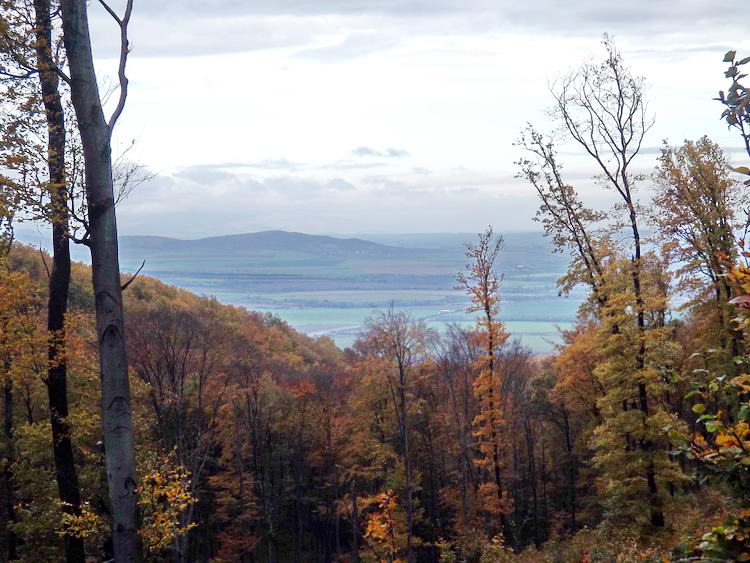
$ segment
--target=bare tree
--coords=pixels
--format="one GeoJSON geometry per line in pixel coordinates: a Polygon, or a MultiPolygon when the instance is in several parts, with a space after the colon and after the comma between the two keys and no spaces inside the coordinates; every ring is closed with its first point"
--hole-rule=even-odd
{"type": "Polygon", "coordinates": [[[134,0],[127,0],[124,16],[120,17],[102,0],[101,4],[117,23],[121,38],[118,74],[120,87],[119,98],[109,121],[105,118],[93,60],[86,2],[82,0],[61,0],[65,50],[69,59],[71,96],[78,122],[85,163],[85,175],[88,212],[88,234],[85,242],[90,246],[91,254],[102,389],[102,414],[107,474],[111,506],[114,559],[118,562],[141,561],[141,547],[138,535],[136,481],[133,432],[121,284],[119,266],[111,144],[112,132],[124,108],[128,91],[128,81],[125,72],[129,51],[128,28],[134,0]]]}

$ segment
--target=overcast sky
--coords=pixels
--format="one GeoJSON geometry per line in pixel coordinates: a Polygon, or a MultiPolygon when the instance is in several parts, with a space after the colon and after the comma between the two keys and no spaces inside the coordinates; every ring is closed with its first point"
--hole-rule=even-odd
{"type": "MultiPolygon", "coordinates": [[[[518,151],[512,144],[526,120],[544,126],[544,109],[549,106],[548,83],[592,54],[600,55],[602,33],[612,34],[631,68],[649,80],[649,105],[657,119],[640,166],[648,170],[663,138],[675,143],[707,134],[726,147],[739,147],[739,139],[718,120],[722,108],[710,99],[724,86],[722,54],[731,48],[750,56],[745,0],[728,0],[720,4],[699,0],[569,0],[493,0],[137,0],[131,25],[130,98],[115,135],[121,147],[135,140],[132,156],[156,175],[119,207],[119,224],[123,234],[149,234],[193,238],[274,228],[316,233],[437,232],[477,232],[490,222],[500,231],[534,230],[532,219],[537,203],[528,186],[513,177],[518,151]]],[[[98,2],[89,3],[100,76],[105,83],[115,75],[116,31],[98,2]]],[[[607,199],[590,184],[594,169],[570,147],[565,150],[566,169],[590,201],[605,206],[607,199]]]]}

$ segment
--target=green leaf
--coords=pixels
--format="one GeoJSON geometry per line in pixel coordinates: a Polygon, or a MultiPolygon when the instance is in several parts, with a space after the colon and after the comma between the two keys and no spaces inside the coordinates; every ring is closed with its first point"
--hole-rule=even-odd
{"type": "Polygon", "coordinates": [[[738,62],[737,65],[743,65],[748,63],[749,61],[750,63],[750,57],[745,57],[738,62]]]}
{"type": "Polygon", "coordinates": [[[736,54],[736,50],[730,50],[725,54],[722,62],[733,62],[736,54]]]}

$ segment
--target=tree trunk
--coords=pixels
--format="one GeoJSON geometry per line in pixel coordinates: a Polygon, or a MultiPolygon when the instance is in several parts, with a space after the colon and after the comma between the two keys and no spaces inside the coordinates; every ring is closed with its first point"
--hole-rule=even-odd
{"type": "Polygon", "coordinates": [[[413,560],[413,526],[414,520],[413,497],[413,480],[408,435],[408,426],[405,381],[402,368],[399,368],[402,374],[400,377],[401,383],[399,391],[400,397],[400,402],[401,428],[405,470],[407,503],[407,562],[411,563],[413,560]]]}
{"type": "Polygon", "coordinates": [[[114,553],[116,562],[140,561],[142,556],[137,527],[136,477],[133,444],[133,429],[131,412],[121,284],[119,269],[117,231],[114,201],[111,152],[111,129],[105,119],[99,94],[93,60],[85,0],[61,0],[65,46],[70,70],[72,100],[78,121],[84,153],[89,232],[102,390],[102,415],[106,463],[111,509],[114,553]]]}
{"type": "Polygon", "coordinates": [[[4,374],[5,378],[4,389],[4,432],[5,436],[7,465],[4,474],[5,501],[7,514],[7,528],[6,537],[8,561],[17,560],[17,537],[15,532],[8,526],[16,521],[13,475],[12,466],[14,459],[14,442],[13,438],[14,430],[13,407],[13,382],[10,375],[10,362],[7,358],[4,363],[4,374]]]}
{"type": "Polygon", "coordinates": [[[355,563],[359,563],[359,516],[357,502],[357,497],[355,483],[353,480],[351,487],[352,511],[351,520],[352,518],[352,543],[353,547],[352,554],[352,561],[355,563]]]}
{"type": "MultiPolygon", "coordinates": [[[[500,456],[498,440],[499,439],[497,429],[499,425],[496,419],[493,386],[495,375],[494,355],[495,347],[493,332],[493,317],[489,305],[489,300],[485,297],[485,304],[484,308],[488,331],[488,340],[487,349],[489,377],[490,375],[489,396],[490,422],[491,436],[493,447],[493,471],[496,490],[498,500],[502,507],[503,493],[500,463],[500,456]]],[[[506,517],[502,508],[499,516],[500,524],[500,531],[505,541],[510,541],[506,517]]],[[[500,402],[501,390],[501,384],[498,380],[497,385],[497,398],[500,402]]]]}
{"type": "MultiPolygon", "coordinates": [[[[631,225],[634,241],[635,256],[631,261],[634,292],[637,310],[637,324],[639,340],[638,349],[636,356],[637,368],[639,372],[638,391],[638,405],[643,417],[643,424],[646,425],[649,414],[647,387],[642,378],[645,365],[645,340],[646,336],[645,315],[641,284],[641,243],[637,220],[636,210],[628,195],[626,202],[628,206],[631,225]]],[[[662,528],[665,522],[663,513],[660,507],[656,477],[653,461],[649,460],[646,470],[646,477],[649,495],[650,515],[651,524],[656,528],[662,528]]],[[[655,447],[652,439],[641,440],[641,449],[650,457],[655,447]]],[[[623,182],[629,195],[630,191],[627,178],[623,171],[623,182]]]]}
{"type": "MultiPolygon", "coordinates": [[[[51,50],[52,37],[51,32],[50,0],[34,0],[36,40],[35,48],[42,96],[48,133],[48,147],[47,162],[48,166],[53,248],[53,260],[49,283],[48,308],[48,354],[47,385],[56,476],[62,511],[73,516],[81,515],[81,503],[78,479],[73,454],[68,417],[67,375],[65,318],[67,312],[71,265],[68,232],[68,200],[65,173],[65,134],[64,115],[59,90],[59,79],[55,70],[51,50]]],[[[63,535],[66,561],[83,563],[85,556],[83,538],[63,535]]]]}

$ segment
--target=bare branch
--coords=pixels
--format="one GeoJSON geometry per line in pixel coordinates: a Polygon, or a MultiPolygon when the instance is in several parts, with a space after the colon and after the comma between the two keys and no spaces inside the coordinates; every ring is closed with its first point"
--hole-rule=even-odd
{"type": "Polygon", "coordinates": [[[144,260],[138,270],[133,275],[126,283],[122,285],[121,290],[123,291],[127,289],[130,284],[134,281],[140,272],[141,272],[145,265],[145,260],[144,260]]]}
{"type": "Polygon", "coordinates": [[[120,88],[120,96],[116,107],[108,123],[111,134],[124,108],[128,92],[128,79],[125,72],[129,52],[128,27],[132,12],[133,6],[133,0],[128,0],[124,15],[121,19],[104,0],[99,0],[102,5],[117,23],[120,28],[120,56],[118,68],[118,76],[120,88]]]}
{"type": "Polygon", "coordinates": [[[104,8],[110,15],[120,26],[122,25],[122,21],[113,9],[103,0],[99,0],[100,3],[104,8]]]}

